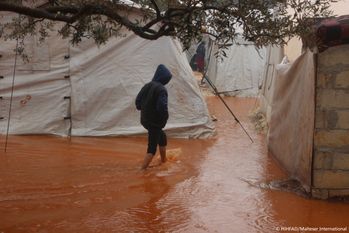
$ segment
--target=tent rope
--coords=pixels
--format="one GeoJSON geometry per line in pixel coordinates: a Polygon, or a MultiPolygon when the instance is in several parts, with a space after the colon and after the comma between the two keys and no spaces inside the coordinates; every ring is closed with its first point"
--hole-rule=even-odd
{"type": "Polygon", "coordinates": [[[13,96],[14,90],[15,76],[17,63],[18,49],[18,39],[17,37],[16,43],[15,58],[13,70],[12,86],[11,89],[10,103],[9,110],[7,126],[7,129],[5,143],[5,153],[7,152],[8,138],[9,137],[10,121],[12,109],[13,96]]]}

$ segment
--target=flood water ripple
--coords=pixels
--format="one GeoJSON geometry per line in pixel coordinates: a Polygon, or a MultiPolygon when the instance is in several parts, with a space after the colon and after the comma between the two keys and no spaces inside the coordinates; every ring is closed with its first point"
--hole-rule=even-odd
{"type": "MultiPolygon", "coordinates": [[[[207,101],[211,114],[217,118],[216,125],[217,133],[212,139],[178,139],[170,138],[168,147],[169,159],[167,163],[159,165],[159,157],[155,158],[151,168],[143,173],[139,169],[146,147],[146,137],[81,137],[64,138],[49,136],[10,136],[8,153],[0,152],[0,233],[60,232],[59,233],[82,232],[86,233],[131,232],[149,233],[158,232],[193,233],[278,232],[279,227],[314,227],[318,226],[345,227],[349,224],[349,205],[345,203],[314,200],[283,190],[283,183],[288,177],[268,153],[265,136],[256,132],[249,120],[248,115],[253,108],[256,101],[251,98],[240,99],[229,97],[225,98],[241,122],[253,139],[254,144],[216,97],[208,97],[207,101]]],[[[3,137],[0,142],[3,146],[3,137]]]]}

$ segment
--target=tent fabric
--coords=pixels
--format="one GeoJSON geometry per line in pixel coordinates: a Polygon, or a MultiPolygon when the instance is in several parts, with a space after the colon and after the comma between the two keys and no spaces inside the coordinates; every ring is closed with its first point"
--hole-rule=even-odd
{"type": "Polygon", "coordinates": [[[139,123],[139,114],[134,105],[135,97],[143,85],[151,80],[158,64],[165,64],[174,76],[167,86],[169,99],[169,113],[170,117],[166,128],[175,134],[175,129],[187,128],[187,133],[181,132],[183,137],[200,137],[212,134],[212,125],[205,102],[179,43],[169,38],[161,38],[156,41],[145,41],[132,33],[121,39],[113,39],[105,46],[98,49],[92,41],[85,41],[79,47],[71,48],[71,82],[73,97],[72,96],[73,135],[108,135],[113,134],[146,133],[139,123]]]}
{"type": "Polygon", "coordinates": [[[271,109],[271,117],[269,125],[268,138],[268,146],[270,151],[273,155],[289,173],[293,177],[299,180],[307,191],[310,191],[311,183],[311,171],[313,143],[315,104],[315,78],[314,57],[313,53],[308,50],[292,63],[285,65],[279,65],[277,68],[277,73],[274,85],[274,92],[272,96],[271,109]]]}
{"type": "MultiPolygon", "coordinates": [[[[38,45],[34,37],[28,38],[26,47],[30,59],[30,63],[26,63],[18,56],[17,61],[9,133],[14,134],[48,134],[82,136],[131,135],[145,133],[145,129],[139,123],[140,113],[136,110],[134,102],[137,94],[143,85],[151,80],[158,64],[162,63],[168,67],[173,75],[171,82],[166,86],[169,94],[169,110],[170,118],[165,129],[171,137],[202,138],[211,136],[214,132],[214,126],[211,121],[207,107],[181,46],[177,41],[169,37],[164,37],[154,41],[144,40],[131,33],[125,33],[124,37],[112,38],[104,45],[97,47],[92,40],[84,40],[76,47],[71,47],[68,41],[52,35],[44,44],[38,45]]],[[[16,45],[16,41],[1,41],[0,53],[2,57],[0,61],[0,75],[5,76],[0,81],[1,107],[0,134],[6,134],[12,84],[12,80],[15,61],[14,49],[16,45]]]]}
{"type": "Polygon", "coordinates": [[[251,96],[257,96],[260,87],[262,83],[264,68],[266,64],[266,48],[257,49],[253,44],[241,41],[232,45],[225,51],[226,55],[223,59],[216,57],[217,48],[214,44],[212,49],[207,49],[207,52],[210,52],[209,64],[208,66],[207,75],[216,87],[219,92],[224,92],[225,95],[238,96],[242,97],[251,96]]]}
{"type": "Polygon", "coordinates": [[[1,41],[0,54],[1,54],[0,65],[0,75],[4,77],[0,81],[0,94],[2,98],[0,100],[1,107],[0,134],[4,134],[7,132],[9,115],[10,113],[9,129],[11,134],[48,134],[67,135],[69,128],[69,121],[64,120],[68,113],[69,103],[63,99],[71,94],[69,80],[64,79],[64,75],[69,73],[69,61],[62,59],[68,53],[68,41],[62,41],[50,40],[50,46],[46,43],[40,46],[36,43],[35,37],[30,37],[26,52],[29,58],[33,62],[27,63],[18,55],[15,74],[14,76],[15,55],[14,50],[16,46],[16,41],[1,41]],[[14,89],[12,103],[11,102],[12,83],[14,80],[14,89]]]}

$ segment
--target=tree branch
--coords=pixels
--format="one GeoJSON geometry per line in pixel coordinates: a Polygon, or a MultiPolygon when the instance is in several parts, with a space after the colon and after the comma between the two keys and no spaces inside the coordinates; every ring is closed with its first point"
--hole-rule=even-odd
{"type": "Polygon", "coordinates": [[[8,11],[33,17],[36,18],[44,18],[52,20],[57,21],[69,22],[70,18],[70,17],[64,15],[58,14],[53,14],[42,9],[26,7],[8,3],[0,2],[0,7],[1,11],[8,11]]]}
{"type": "MultiPolygon", "coordinates": [[[[123,1],[113,0],[84,1],[80,0],[50,0],[50,4],[43,5],[39,8],[24,6],[18,1],[0,0],[0,12],[6,11],[20,14],[29,17],[9,23],[1,23],[1,32],[0,37],[13,39],[13,35],[35,33],[35,22],[47,19],[53,21],[65,22],[69,27],[63,29],[59,32],[64,36],[74,36],[74,41],[80,42],[79,38],[85,35],[91,35],[96,42],[103,43],[113,34],[109,31],[118,31],[122,26],[144,39],[155,40],[162,36],[177,36],[183,44],[188,45],[194,40],[200,39],[203,33],[208,32],[214,35],[218,41],[224,42],[235,39],[236,33],[234,24],[244,29],[243,36],[260,44],[279,43],[284,38],[303,34],[309,31],[303,22],[309,18],[319,17],[319,13],[323,18],[332,14],[326,10],[334,0],[319,1],[319,5],[307,3],[303,0],[298,1],[292,0],[280,0],[274,2],[283,2],[285,9],[289,7],[295,10],[296,14],[293,18],[282,8],[276,17],[271,12],[274,1],[236,0],[213,1],[195,0],[182,1],[176,0],[172,1],[168,0],[167,3],[172,2],[164,13],[161,7],[167,1],[154,0],[142,1],[135,7],[128,4],[123,1]],[[140,14],[138,18],[127,14],[128,10],[135,11],[140,14]],[[204,32],[201,30],[203,24],[208,29],[204,32]],[[70,27],[75,28],[75,32],[68,31],[70,27]],[[324,10],[319,12],[319,8],[324,10]]],[[[45,25],[46,21],[40,26],[44,35],[45,32],[45,25]]]]}
{"type": "Polygon", "coordinates": [[[156,0],[151,0],[151,2],[154,6],[156,12],[157,18],[160,18],[161,14],[160,10],[156,2],[154,1],[156,0]]]}

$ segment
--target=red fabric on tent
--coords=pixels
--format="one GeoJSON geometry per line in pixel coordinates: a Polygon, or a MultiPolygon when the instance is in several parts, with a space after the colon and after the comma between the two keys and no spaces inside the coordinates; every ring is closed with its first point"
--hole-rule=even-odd
{"type": "MultiPolygon", "coordinates": [[[[319,22],[319,23],[316,27],[316,33],[318,40],[319,38],[322,45],[322,46],[327,47],[335,46],[349,43],[349,15],[345,15],[344,16],[336,17],[338,18],[325,19],[319,22]]],[[[320,49],[323,50],[325,49],[320,49]]]]}

